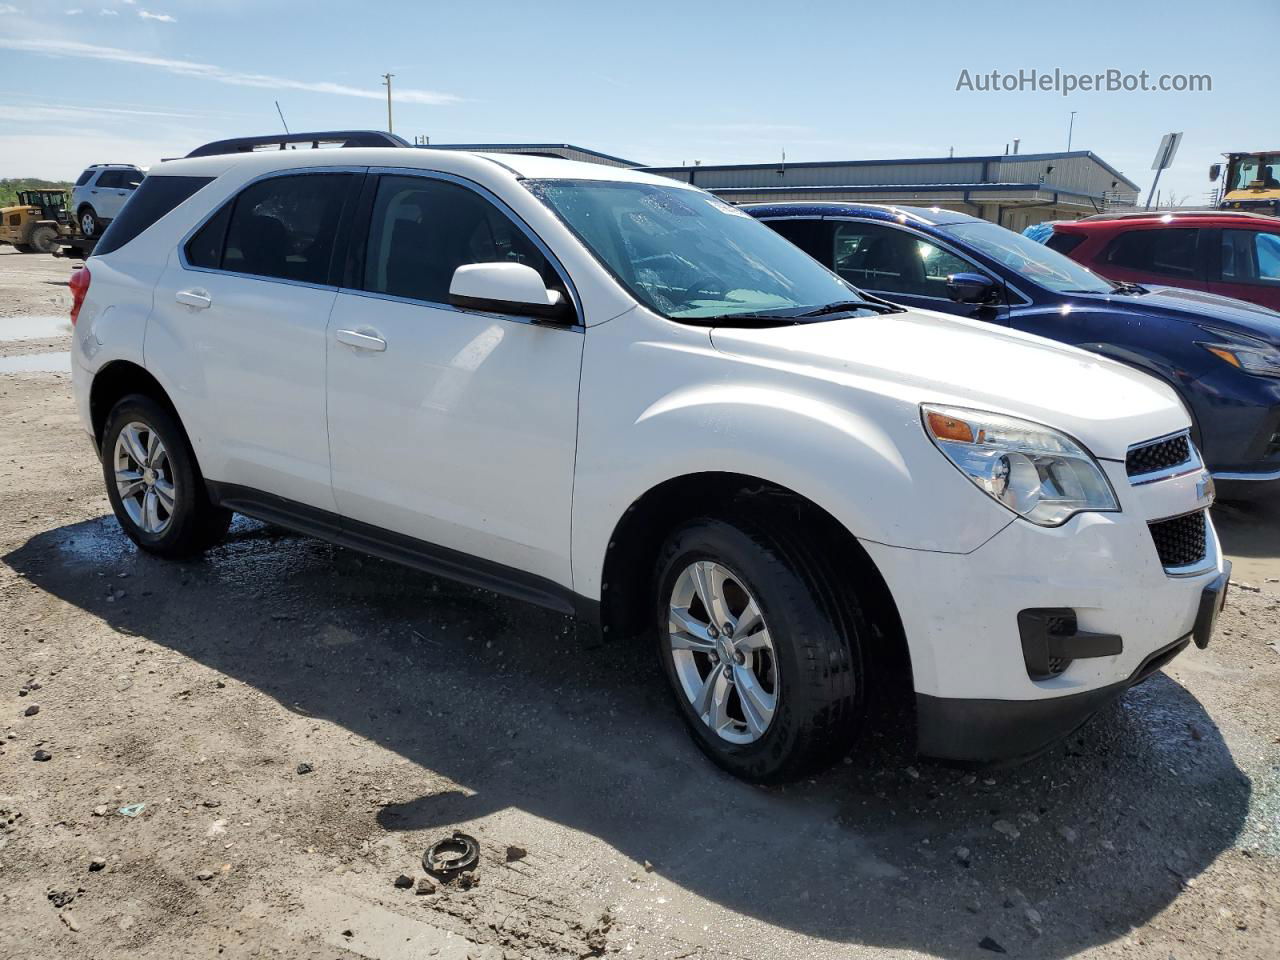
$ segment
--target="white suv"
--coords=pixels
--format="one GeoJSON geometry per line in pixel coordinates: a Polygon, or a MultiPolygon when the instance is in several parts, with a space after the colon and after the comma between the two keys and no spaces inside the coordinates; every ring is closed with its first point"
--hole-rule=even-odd
{"type": "Polygon", "coordinates": [[[125,164],[97,164],[89,167],[82,173],[73,186],[70,207],[75,216],[77,226],[84,237],[97,237],[108,223],[116,217],[146,176],[140,168],[125,164]]]}
{"type": "Polygon", "coordinates": [[[888,690],[904,664],[923,754],[975,762],[1033,755],[1195,641],[1207,642],[1224,596],[1228,570],[1207,512],[1213,487],[1188,436],[1188,416],[1168,386],[1103,357],[975,321],[894,307],[852,288],[757,220],[698,189],[638,172],[539,157],[403,148],[361,148],[202,156],[156,167],[75,280],[74,392],[121,526],[142,549],[170,557],[215,543],[236,511],[601,623],[610,636],[652,641],[695,742],[721,766],[761,782],[793,777],[849,750],[869,700],[888,690]]]}

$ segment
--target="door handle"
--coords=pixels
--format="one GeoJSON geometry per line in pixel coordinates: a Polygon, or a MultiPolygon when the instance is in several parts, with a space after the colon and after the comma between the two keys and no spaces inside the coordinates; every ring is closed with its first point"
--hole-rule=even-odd
{"type": "Polygon", "coordinates": [[[384,352],[387,347],[387,342],[380,336],[362,333],[353,330],[339,329],[336,333],[337,342],[359,349],[376,352],[384,352]]]}
{"type": "Polygon", "coordinates": [[[175,295],[175,300],[179,303],[197,309],[208,309],[212,303],[212,298],[205,290],[180,290],[175,295]]]}

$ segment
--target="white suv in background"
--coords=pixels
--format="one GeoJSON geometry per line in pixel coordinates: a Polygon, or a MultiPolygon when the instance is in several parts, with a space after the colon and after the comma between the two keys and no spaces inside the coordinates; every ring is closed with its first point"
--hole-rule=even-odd
{"type": "Polygon", "coordinates": [[[96,164],[89,167],[80,175],[72,189],[70,208],[74,214],[77,226],[84,237],[97,237],[108,223],[116,217],[145,177],[144,172],[136,166],[124,164],[96,164]]]}
{"type": "Polygon", "coordinates": [[[121,527],[143,550],[180,557],[218,542],[236,511],[601,623],[610,636],[652,642],[695,742],[733,774],[765,782],[793,777],[849,750],[870,699],[906,677],[923,754],[972,761],[1033,755],[1214,628],[1228,574],[1207,509],[1213,496],[1182,406],[1167,386],[1100,356],[975,321],[896,307],[857,291],[752,217],[695,188],[643,173],[540,157],[404,148],[357,148],[201,156],[156,167],[75,280],[74,393],[121,527]]]}

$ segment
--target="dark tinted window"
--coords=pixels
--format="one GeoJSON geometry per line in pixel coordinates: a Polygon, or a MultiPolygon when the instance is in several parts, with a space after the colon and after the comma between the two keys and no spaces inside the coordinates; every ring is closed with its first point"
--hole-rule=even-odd
{"type": "Polygon", "coordinates": [[[975,271],[974,267],[931,242],[908,232],[880,225],[846,222],[837,225],[834,233],[832,259],[836,273],[854,285],[871,290],[948,299],[947,279],[950,274],[975,271]]]}
{"type": "Polygon", "coordinates": [[[1194,278],[1197,274],[1196,248],[1199,231],[1194,228],[1163,228],[1159,229],[1133,230],[1121,234],[1112,240],[1103,255],[1103,262],[1110,265],[1179,278],[1194,278]]]}
{"type": "Polygon", "coordinates": [[[1084,234],[1055,232],[1044,242],[1046,246],[1062,254],[1067,255],[1084,241],[1084,234]]]}
{"type": "Polygon", "coordinates": [[[212,180],[205,177],[155,176],[147,178],[112,221],[94,250],[94,255],[104,255],[124,246],[212,180]]]}
{"type": "Polygon", "coordinates": [[[322,284],[327,283],[339,220],[353,180],[352,174],[330,174],[326,173],[275,177],[250,185],[236,199],[228,228],[221,261],[221,269],[260,276],[322,284]]]}
{"type": "Polygon", "coordinates": [[[83,186],[91,179],[96,171],[91,168],[83,172],[75,183],[75,186],[83,186]]]}
{"type": "Polygon", "coordinates": [[[419,177],[387,176],[380,180],[371,221],[363,283],[365,290],[436,303],[446,303],[453,274],[460,265],[485,262],[519,262],[537,269],[550,289],[564,289],[558,276],[533,241],[503,213],[476,192],[450,182],[419,177]]]}
{"type": "Polygon", "coordinates": [[[1248,230],[1222,229],[1221,268],[1222,278],[1225,282],[1280,286],[1280,234],[1248,230]]]}
{"type": "Polygon", "coordinates": [[[220,268],[226,232],[234,202],[228,202],[191,238],[186,247],[187,262],[192,266],[213,269],[220,268]]]}
{"type": "Polygon", "coordinates": [[[815,219],[780,219],[765,221],[768,226],[829,268],[832,267],[832,222],[815,219]]]}

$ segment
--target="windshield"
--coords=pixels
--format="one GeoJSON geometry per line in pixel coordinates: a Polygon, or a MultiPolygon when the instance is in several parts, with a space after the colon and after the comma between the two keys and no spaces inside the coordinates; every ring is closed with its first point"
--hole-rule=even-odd
{"type": "Polygon", "coordinates": [[[964,222],[940,226],[939,228],[1015,272],[1020,276],[1056,293],[1089,293],[1110,294],[1116,289],[1114,285],[1063,255],[1024,236],[989,222],[964,222]]]}
{"type": "Polygon", "coordinates": [[[1227,189],[1245,189],[1254,181],[1262,181],[1264,188],[1280,188],[1280,154],[1250,156],[1240,160],[1236,170],[1236,175],[1227,189]]]}
{"type": "Polygon", "coordinates": [[[640,183],[589,181],[544,180],[526,182],[530,190],[553,210],[636,298],[668,319],[726,318],[754,316],[791,317],[861,297],[858,291],[753,217],[700,190],[640,183]]]}

